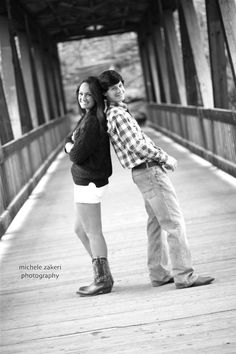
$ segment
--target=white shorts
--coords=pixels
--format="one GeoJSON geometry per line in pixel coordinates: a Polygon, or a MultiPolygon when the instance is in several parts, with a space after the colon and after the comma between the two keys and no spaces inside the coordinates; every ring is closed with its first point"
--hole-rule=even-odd
{"type": "Polygon", "coordinates": [[[81,185],[78,185],[74,184],[74,202],[77,203],[87,203],[91,204],[100,203],[105,192],[108,187],[108,184],[104,186],[100,187],[96,187],[96,185],[92,182],[85,186],[81,185]]]}

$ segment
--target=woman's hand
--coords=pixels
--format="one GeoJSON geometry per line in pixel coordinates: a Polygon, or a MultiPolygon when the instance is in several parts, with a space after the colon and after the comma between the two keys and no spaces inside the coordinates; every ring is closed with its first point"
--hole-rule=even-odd
{"type": "Polygon", "coordinates": [[[71,149],[73,148],[74,144],[70,142],[68,142],[67,144],[66,142],[65,149],[67,153],[70,153],[71,149]]]}
{"type": "Polygon", "coordinates": [[[72,134],[71,138],[74,143],[75,141],[76,129],[72,134]]]}

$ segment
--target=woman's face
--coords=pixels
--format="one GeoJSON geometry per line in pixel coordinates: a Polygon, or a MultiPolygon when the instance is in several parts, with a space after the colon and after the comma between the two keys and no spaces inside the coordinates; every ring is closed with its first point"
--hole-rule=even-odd
{"type": "Polygon", "coordinates": [[[93,99],[89,86],[89,84],[85,82],[81,84],[78,94],[78,101],[82,109],[84,109],[87,111],[91,110],[95,104],[95,102],[94,97],[93,99]]]}

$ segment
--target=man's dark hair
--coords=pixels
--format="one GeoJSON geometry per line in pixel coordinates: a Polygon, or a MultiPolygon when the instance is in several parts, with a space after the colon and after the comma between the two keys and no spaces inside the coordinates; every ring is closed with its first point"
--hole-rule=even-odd
{"type": "Polygon", "coordinates": [[[113,70],[109,70],[102,72],[98,77],[99,83],[101,87],[103,92],[106,93],[110,87],[117,84],[121,81],[124,85],[124,81],[121,75],[117,72],[113,70]]]}

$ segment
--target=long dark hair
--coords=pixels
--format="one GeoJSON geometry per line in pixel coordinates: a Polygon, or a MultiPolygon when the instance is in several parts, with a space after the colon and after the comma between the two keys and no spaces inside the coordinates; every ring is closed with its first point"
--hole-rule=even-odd
{"type": "Polygon", "coordinates": [[[86,114],[86,110],[81,108],[80,103],[79,105],[78,95],[80,88],[83,83],[87,83],[89,86],[90,91],[93,98],[95,102],[94,107],[89,111],[94,113],[99,121],[100,127],[102,130],[106,129],[106,121],[104,111],[105,106],[104,105],[104,100],[100,85],[97,78],[93,76],[88,77],[82,81],[81,81],[76,90],[76,98],[78,103],[79,111],[80,112],[82,116],[86,114]]]}

